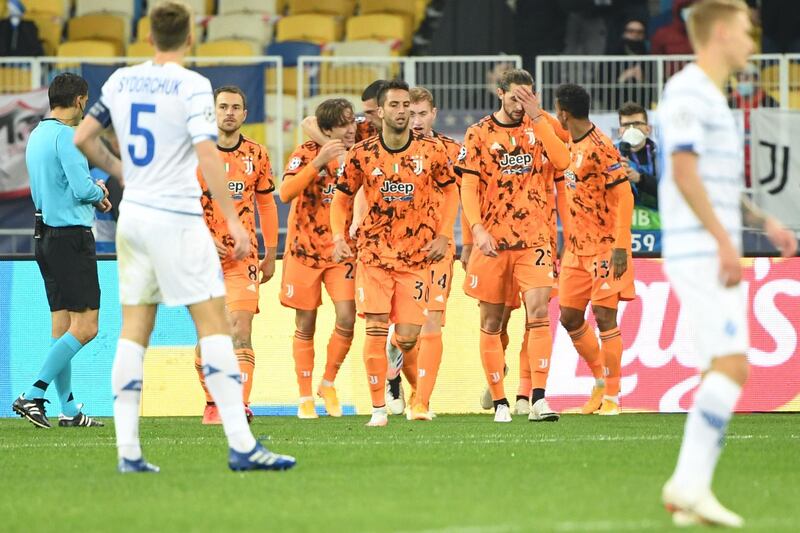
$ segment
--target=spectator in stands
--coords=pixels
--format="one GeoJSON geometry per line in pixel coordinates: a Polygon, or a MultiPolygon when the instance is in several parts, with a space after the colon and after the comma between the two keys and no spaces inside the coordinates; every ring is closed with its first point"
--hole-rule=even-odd
{"type": "Polygon", "coordinates": [[[651,53],[656,55],[689,54],[693,53],[691,45],[689,41],[686,24],[688,14],[690,7],[694,0],[675,0],[673,4],[673,19],[670,24],[661,28],[656,31],[651,40],[651,53]]]}
{"type": "Polygon", "coordinates": [[[0,21],[0,57],[40,56],[44,54],[43,48],[39,38],[37,25],[33,22],[22,19],[25,9],[24,5],[17,1],[9,1],[8,6],[8,18],[0,21]]]}
{"type": "MultiPolygon", "coordinates": [[[[637,61],[610,63],[610,78],[617,84],[610,93],[610,97],[606,109],[617,109],[626,101],[634,100],[642,103],[643,107],[649,107],[654,100],[656,92],[655,79],[655,64],[650,62],[637,61]]],[[[648,47],[646,37],[646,24],[641,17],[631,17],[626,22],[618,39],[609,45],[607,53],[611,55],[622,55],[640,56],[648,54],[648,47]]]]}
{"type": "Polygon", "coordinates": [[[745,181],[748,188],[751,184],[750,160],[751,154],[750,148],[751,126],[751,110],[759,107],[774,108],[779,107],[779,103],[763,90],[759,78],[759,69],[754,63],[748,63],[746,67],[736,75],[736,83],[731,86],[731,91],[728,99],[730,107],[743,110],[745,142],[744,147],[745,181]]]}
{"type": "Polygon", "coordinates": [[[619,108],[619,129],[620,139],[617,146],[621,154],[634,195],[636,205],[653,209],[658,209],[658,202],[657,198],[658,184],[656,164],[656,146],[653,140],[649,138],[652,131],[648,121],[647,111],[637,102],[627,102],[619,108]]]}

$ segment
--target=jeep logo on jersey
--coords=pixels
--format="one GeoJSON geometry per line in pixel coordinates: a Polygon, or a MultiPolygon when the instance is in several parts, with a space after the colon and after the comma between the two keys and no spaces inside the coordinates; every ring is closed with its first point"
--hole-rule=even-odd
{"type": "Polygon", "coordinates": [[[326,185],[326,186],[322,188],[322,196],[323,194],[322,202],[327,204],[332,202],[332,198],[335,192],[336,188],[335,184],[331,183],[326,185]]]}
{"type": "Polygon", "coordinates": [[[254,169],[254,162],[252,156],[246,156],[242,158],[242,159],[245,165],[245,174],[249,175],[253,173],[254,169]]]}
{"type": "Polygon", "coordinates": [[[533,163],[533,158],[530,154],[524,153],[516,155],[505,153],[501,158],[499,163],[501,167],[524,166],[529,166],[533,163]]]}
{"type": "Polygon", "coordinates": [[[379,191],[383,194],[383,199],[388,202],[397,201],[409,201],[413,200],[413,194],[416,186],[413,183],[397,182],[385,180],[379,191]]]}
{"type": "Polygon", "coordinates": [[[245,189],[245,183],[242,181],[228,181],[228,188],[231,193],[232,199],[237,200],[241,200],[243,197],[243,193],[245,189]]]}

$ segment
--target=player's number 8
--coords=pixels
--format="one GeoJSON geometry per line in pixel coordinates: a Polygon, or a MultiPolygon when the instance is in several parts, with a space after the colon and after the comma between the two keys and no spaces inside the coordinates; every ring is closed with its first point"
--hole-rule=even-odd
{"type": "Polygon", "coordinates": [[[137,157],[136,152],[136,147],[133,143],[128,145],[128,150],[132,163],[137,166],[146,166],[151,162],[154,156],[154,146],[155,142],[153,134],[149,129],[141,127],[139,123],[140,114],[145,113],[151,113],[155,114],[156,108],[155,104],[150,104],[132,103],[131,110],[130,135],[143,137],[145,141],[145,154],[141,157],[137,157]]]}

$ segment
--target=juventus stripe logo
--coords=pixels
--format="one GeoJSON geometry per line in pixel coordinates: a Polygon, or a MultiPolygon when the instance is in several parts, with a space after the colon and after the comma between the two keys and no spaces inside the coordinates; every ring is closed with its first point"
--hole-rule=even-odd
{"type": "Polygon", "coordinates": [[[477,288],[478,284],[478,276],[471,273],[470,278],[470,288],[474,289],[477,288]]]}
{"type": "Polygon", "coordinates": [[[293,285],[289,284],[287,284],[286,289],[286,294],[288,298],[292,298],[294,294],[294,289],[293,285]]]}

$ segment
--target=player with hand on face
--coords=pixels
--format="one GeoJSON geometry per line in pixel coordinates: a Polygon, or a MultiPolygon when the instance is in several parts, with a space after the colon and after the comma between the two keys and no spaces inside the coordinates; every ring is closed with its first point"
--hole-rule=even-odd
{"type": "MultiPolygon", "coordinates": [[[[226,308],[232,331],[232,338],[241,374],[243,389],[243,399],[248,420],[252,420],[253,414],[249,407],[255,364],[255,355],[252,344],[252,323],[255,314],[259,312],[259,287],[274,276],[277,251],[278,225],[277,208],[273,194],[274,188],[270,161],[265,147],[242,135],[241,128],[247,117],[246,95],[237,86],[223,86],[214,91],[216,120],[218,129],[217,150],[225,166],[228,193],[235,206],[239,218],[248,232],[250,245],[247,256],[242,260],[236,260],[233,256],[234,241],[228,230],[220,207],[210,191],[201,171],[197,173],[203,193],[201,199],[205,221],[211,232],[223,269],[226,288],[226,308]],[[257,208],[265,247],[265,258],[259,262],[255,215],[257,208]]],[[[206,397],[206,405],[203,417],[203,424],[221,424],[218,410],[206,386],[199,346],[195,358],[195,367],[206,397]]]]}

